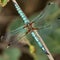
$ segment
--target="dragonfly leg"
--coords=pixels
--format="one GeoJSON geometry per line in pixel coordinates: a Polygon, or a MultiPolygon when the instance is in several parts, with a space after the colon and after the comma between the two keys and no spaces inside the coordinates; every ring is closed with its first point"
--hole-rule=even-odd
{"type": "Polygon", "coordinates": [[[40,28],[32,28],[32,30],[38,30],[40,28]]]}
{"type": "Polygon", "coordinates": [[[31,30],[30,29],[25,33],[28,34],[31,30]]]}
{"type": "Polygon", "coordinates": [[[26,25],[22,28],[24,28],[28,27],[28,25],[26,25]]]}
{"type": "Polygon", "coordinates": [[[35,22],[31,22],[30,25],[33,26],[31,25],[35,22]]]}

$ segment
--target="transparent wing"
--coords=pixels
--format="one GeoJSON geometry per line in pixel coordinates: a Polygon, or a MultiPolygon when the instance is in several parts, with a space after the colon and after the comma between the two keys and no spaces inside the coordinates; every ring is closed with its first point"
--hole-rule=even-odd
{"type": "Polygon", "coordinates": [[[22,28],[25,26],[23,26],[16,28],[16,29],[9,32],[8,33],[12,35],[18,34],[22,32],[24,32],[22,33],[26,32],[26,29],[22,28]]]}
{"type": "Polygon", "coordinates": [[[10,40],[12,38],[16,39],[14,38],[18,39],[17,36],[19,36],[19,39],[24,38],[22,37],[26,36],[26,34],[27,30],[23,28],[25,26],[20,26],[22,27],[18,27],[17,29],[10,31],[7,32],[7,39],[10,40]]]}
{"type": "Polygon", "coordinates": [[[33,23],[34,21],[34,26],[40,28],[49,28],[50,26],[50,28],[56,23],[58,23],[55,21],[59,19],[57,19],[60,14],[60,8],[58,7],[59,6],[54,3],[51,4],[46,6],[46,7],[37,17],[32,20],[33,23]]]}
{"type": "Polygon", "coordinates": [[[23,36],[25,36],[27,31],[24,27],[25,26],[23,22],[20,17],[18,17],[12,21],[7,30],[7,40],[10,40],[12,36],[13,37],[16,38],[20,33],[20,38],[23,36]]]}
{"type": "MultiPolygon", "coordinates": [[[[58,10],[60,9],[57,4],[53,3],[49,5],[47,3],[47,5],[44,10],[41,11],[43,12],[39,12],[41,13],[37,16],[35,17],[37,18],[33,18],[32,21],[33,22],[38,21],[41,20],[39,21],[46,19],[48,17],[49,19],[49,17],[54,15],[51,14],[55,13],[56,14],[57,13],[57,16],[60,11],[58,10]],[[58,11],[59,12],[57,12],[57,11],[58,11]]],[[[54,18],[56,16],[52,17],[54,18]]]]}

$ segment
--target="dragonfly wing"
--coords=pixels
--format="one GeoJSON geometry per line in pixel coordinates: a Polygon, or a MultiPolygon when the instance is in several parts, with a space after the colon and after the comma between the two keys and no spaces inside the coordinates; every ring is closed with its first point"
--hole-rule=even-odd
{"type": "Polygon", "coordinates": [[[60,13],[60,8],[54,3],[50,5],[47,5],[47,6],[37,17],[32,20],[33,23],[34,21],[34,25],[37,29],[37,26],[39,28],[43,28],[41,27],[45,28],[46,26],[46,28],[52,27],[53,24],[54,26],[54,21],[56,24],[55,20],[56,22],[57,17],[60,13]],[[51,25],[52,26],[50,26],[50,25],[51,25]],[[49,27],[48,27],[48,26],[49,26],[49,27]]]}
{"type": "Polygon", "coordinates": [[[44,10],[41,11],[37,17],[32,19],[32,22],[39,21],[40,19],[40,21],[45,19],[50,16],[58,10],[59,8],[57,4],[54,3],[49,5],[48,3],[44,10]],[[38,19],[38,20],[37,21],[37,19],[38,19]]]}
{"type": "Polygon", "coordinates": [[[49,6],[47,5],[45,9],[41,11],[37,17],[35,18],[33,18],[32,22],[35,22],[37,19],[40,20],[45,16],[46,16],[47,12],[46,9],[49,10],[49,6]]]}
{"type": "Polygon", "coordinates": [[[20,35],[20,37],[25,36],[27,30],[23,28],[25,26],[20,26],[22,27],[18,27],[17,29],[10,31],[7,32],[8,35],[12,36],[16,36],[20,35]]]}
{"type": "Polygon", "coordinates": [[[17,34],[21,31],[26,29],[22,28],[25,26],[20,26],[22,27],[19,27],[14,30],[7,32],[13,35],[16,34],[17,34]]]}

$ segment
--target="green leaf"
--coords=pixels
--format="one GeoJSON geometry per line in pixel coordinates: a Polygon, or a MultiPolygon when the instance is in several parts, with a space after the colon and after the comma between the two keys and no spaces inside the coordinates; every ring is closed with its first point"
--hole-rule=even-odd
{"type": "Polygon", "coordinates": [[[21,54],[19,49],[15,48],[9,48],[5,50],[5,52],[9,58],[9,60],[18,60],[18,58],[19,58],[21,54]]]}
{"type": "Polygon", "coordinates": [[[6,4],[7,4],[9,0],[0,0],[1,1],[0,4],[3,8],[6,4]]]}

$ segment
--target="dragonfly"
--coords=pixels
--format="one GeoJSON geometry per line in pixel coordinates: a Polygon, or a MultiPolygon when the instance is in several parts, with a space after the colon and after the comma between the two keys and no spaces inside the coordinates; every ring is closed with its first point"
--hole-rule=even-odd
{"type": "MultiPolygon", "coordinates": [[[[47,10],[50,10],[50,7],[49,6],[47,6],[44,10],[44,11],[41,12],[35,19],[32,20],[29,24],[29,20],[28,23],[22,26],[21,26],[16,29],[15,29],[14,30],[8,33],[11,33],[13,35],[17,34],[17,33],[19,33],[22,29],[25,30],[25,32],[23,31],[24,34],[26,32],[25,36],[27,34],[33,30],[40,30],[40,29],[43,29],[45,28],[48,29],[50,25],[50,24],[44,24],[45,22],[43,23],[44,25],[41,27],[42,24],[40,23],[43,22],[45,18],[44,17],[46,17],[49,13],[47,14],[46,8],[47,8],[47,10]],[[37,27],[37,28],[35,28],[33,27],[33,24],[36,24],[36,26],[35,27],[37,27]],[[26,32],[26,29],[29,30],[26,32]],[[40,26],[40,28],[38,26],[40,26]],[[38,20],[37,19],[38,19],[38,20]],[[37,21],[36,20],[37,20],[37,21]],[[36,21],[36,22],[35,22],[36,21]],[[38,24],[37,23],[38,23],[38,24]]],[[[27,19],[25,18],[26,16],[23,19],[26,19],[25,22],[26,22],[27,19]]],[[[18,13],[21,11],[19,10],[18,13]]],[[[54,7],[54,6],[53,6],[54,7]]],[[[18,9],[17,9],[18,10],[18,9]]]]}
{"type": "MultiPolygon", "coordinates": [[[[47,11],[44,10],[43,12],[40,13],[35,19],[32,20],[32,22],[29,21],[29,20],[23,12],[15,0],[12,0],[16,9],[16,8],[19,14],[22,18],[25,24],[24,26],[19,27],[17,29],[13,30],[14,31],[8,32],[8,34],[11,34],[11,37],[12,35],[19,34],[19,37],[21,35],[21,37],[19,39],[21,39],[23,36],[26,36],[27,34],[31,33],[32,35],[34,35],[34,38],[38,39],[35,36],[33,32],[33,30],[38,30],[41,29],[42,27],[41,28],[35,28],[35,27],[33,27],[33,24],[37,24],[34,21],[36,21],[37,17],[39,20],[42,21],[42,19],[44,20],[43,17],[45,17],[47,15],[47,11]],[[28,30],[26,31],[26,29],[28,30]],[[26,33],[24,34],[24,33],[26,33]],[[45,12],[45,13],[44,12],[45,12]],[[43,14],[44,13],[44,14],[43,14]],[[25,31],[24,31],[25,30],[25,31]],[[21,32],[22,32],[22,33],[21,32]]],[[[47,54],[49,54],[46,51],[44,47],[41,43],[39,43],[39,41],[36,42],[39,44],[39,46],[42,48],[42,50],[47,54]]],[[[44,29],[45,28],[50,25],[47,25],[47,26],[43,26],[44,29]]],[[[48,6],[45,9],[47,8],[48,6]]],[[[49,8],[48,8],[49,11],[49,8]]],[[[40,25],[39,25],[40,26],[40,25]]]]}
{"type": "MultiPolygon", "coordinates": [[[[37,27],[37,26],[40,26],[40,22],[43,22],[44,20],[46,20],[46,17],[48,16],[48,14],[52,14],[52,11],[49,12],[47,13],[47,11],[49,11],[51,9],[50,7],[52,7],[53,9],[54,5],[52,4],[53,6],[50,5],[50,6],[47,6],[36,18],[31,21],[30,23],[30,20],[27,18],[27,16],[23,13],[22,9],[20,7],[18,4],[15,0],[12,0],[13,3],[14,3],[14,5],[18,13],[21,17],[23,19],[24,24],[26,24],[24,26],[21,26],[16,29],[15,29],[9,32],[8,32],[8,34],[11,34],[12,37],[14,35],[16,34],[16,35],[19,34],[19,36],[20,38],[19,39],[20,39],[28,34],[31,33],[32,37],[34,37],[35,40],[38,44],[45,54],[49,55],[49,52],[46,51],[45,47],[43,46],[43,44],[39,41],[39,38],[36,36],[36,34],[35,34],[34,30],[38,30],[42,28],[47,28],[48,29],[51,24],[46,24],[46,26],[44,25],[44,23],[43,23],[43,27],[41,27],[39,28],[39,27],[37,27]],[[35,28],[33,25],[37,24],[35,28]],[[46,8],[47,8],[47,11],[46,11],[46,8]],[[28,29],[26,30],[26,29],[28,29]],[[45,17],[45,18],[44,18],[45,17]],[[37,20],[38,19],[38,20],[37,20]],[[37,21],[36,20],[37,20],[37,21]],[[38,24],[37,23],[38,23],[38,24]],[[37,28],[36,28],[37,27],[37,28]],[[48,28],[47,27],[48,27],[48,28]],[[25,34],[24,34],[25,33],[25,34]]],[[[55,60],[52,58],[52,60],[55,60]]],[[[45,21],[47,23],[47,21],[45,21]]],[[[54,11],[54,12],[56,12],[54,11]]],[[[17,38],[18,38],[18,37],[17,38]]]]}

